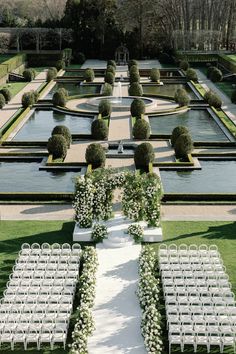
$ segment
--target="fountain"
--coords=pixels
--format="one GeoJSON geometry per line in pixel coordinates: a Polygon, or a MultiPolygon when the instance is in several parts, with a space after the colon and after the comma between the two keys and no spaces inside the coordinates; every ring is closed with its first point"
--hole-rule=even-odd
{"type": "Polygon", "coordinates": [[[118,83],[117,81],[117,83],[114,90],[114,98],[111,102],[118,104],[122,102],[122,85],[120,80],[118,83]]]}
{"type": "Polygon", "coordinates": [[[118,146],[118,154],[120,154],[124,152],[123,143],[121,139],[118,146]]]}

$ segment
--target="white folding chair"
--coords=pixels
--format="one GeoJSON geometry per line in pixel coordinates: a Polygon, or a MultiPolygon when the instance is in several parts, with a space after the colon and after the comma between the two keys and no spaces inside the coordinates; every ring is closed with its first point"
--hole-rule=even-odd
{"type": "Polygon", "coordinates": [[[63,343],[64,350],[65,350],[66,342],[66,337],[67,337],[65,329],[64,329],[60,327],[56,327],[54,331],[53,331],[51,343],[51,350],[55,349],[54,348],[54,344],[57,343],[63,343]]]}

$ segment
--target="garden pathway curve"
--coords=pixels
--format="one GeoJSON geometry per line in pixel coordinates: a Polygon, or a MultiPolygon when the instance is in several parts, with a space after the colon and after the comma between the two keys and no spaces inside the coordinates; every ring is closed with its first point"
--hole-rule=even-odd
{"type": "Polygon", "coordinates": [[[138,280],[138,259],[141,249],[141,245],[133,245],[120,248],[108,248],[100,243],[97,247],[99,265],[97,275],[96,297],[93,312],[96,329],[93,335],[89,338],[88,347],[89,354],[147,354],[145,347],[140,328],[141,318],[141,311],[136,293],[138,280]]]}

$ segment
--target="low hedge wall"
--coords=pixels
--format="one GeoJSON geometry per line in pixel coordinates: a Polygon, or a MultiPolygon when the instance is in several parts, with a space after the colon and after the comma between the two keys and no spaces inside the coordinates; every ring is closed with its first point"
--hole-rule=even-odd
{"type": "Polygon", "coordinates": [[[218,61],[218,54],[200,53],[190,53],[192,54],[184,53],[178,53],[177,56],[178,59],[187,61],[192,63],[201,62],[213,62],[218,61]]]}
{"type": "MultiPolygon", "coordinates": [[[[174,167],[172,168],[180,167],[178,168],[185,167],[192,167],[194,166],[194,162],[193,158],[191,154],[188,154],[188,161],[180,162],[177,161],[173,162],[162,162],[158,163],[158,161],[153,163],[153,167],[159,167],[163,169],[166,167],[174,167]]],[[[169,171],[169,168],[168,169],[169,171]]]]}
{"type": "Polygon", "coordinates": [[[0,65],[0,78],[1,78],[7,75],[8,71],[7,65],[1,64],[0,65]]]}
{"type": "Polygon", "coordinates": [[[189,194],[177,193],[164,193],[162,200],[162,202],[183,201],[192,201],[190,202],[197,201],[201,202],[210,201],[214,202],[221,201],[225,201],[229,202],[232,201],[236,201],[236,194],[234,193],[217,193],[213,194],[203,193],[193,193],[189,194]]]}
{"type": "Polygon", "coordinates": [[[35,202],[40,201],[69,201],[73,200],[74,196],[74,193],[67,193],[47,192],[49,193],[43,192],[38,193],[22,192],[17,192],[11,193],[5,192],[0,192],[0,200],[3,201],[31,201],[35,202]]]}
{"type": "Polygon", "coordinates": [[[213,111],[217,116],[223,124],[229,131],[234,137],[235,139],[236,137],[236,126],[233,121],[229,118],[223,110],[217,110],[216,108],[212,107],[211,108],[213,111]]]}
{"type": "Polygon", "coordinates": [[[225,68],[234,73],[236,73],[236,62],[228,56],[224,54],[220,54],[218,57],[218,59],[219,63],[225,67],[225,68]]]}

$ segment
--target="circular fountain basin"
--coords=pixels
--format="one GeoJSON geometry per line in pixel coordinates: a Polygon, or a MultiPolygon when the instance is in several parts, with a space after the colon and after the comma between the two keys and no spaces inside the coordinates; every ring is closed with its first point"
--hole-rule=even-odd
{"type": "MultiPolygon", "coordinates": [[[[106,100],[110,101],[111,104],[114,111],[128,111],[130,110],[130,106],[133,101],[137,97],[131,96],[123,97],[119,98],[111,96],[107,96],[105,97],[96,97],[91,99],[86,102],[86,106],[90,106],[92,108],[97,108],[102,100],[106,99],[106,100]]],[[[146,107],[150,107],[155,105],[155,100],[148,98],[138,97],[140,98],[142,99],[145,104],[146,107]]]]}

